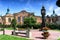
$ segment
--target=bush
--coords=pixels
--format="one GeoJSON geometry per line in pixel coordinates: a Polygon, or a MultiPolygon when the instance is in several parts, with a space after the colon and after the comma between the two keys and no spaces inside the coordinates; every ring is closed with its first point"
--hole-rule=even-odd
{"type": "Polygon", "coordinates": [[[58,24],[49,23],[51,24],[47,23],[46,22],[46,26],[49,28],[54,29],[59,29],[60,28],[58,24]]]}
{"type": "MultiPolygon", "coordinates": [[[[28,27],[30,28],[34,27],[32,28],[35,29],[41,28],[41,24],[36,24],[34,25],[29,25],[28,27]]],[[[22,25],[17,25],[17,28],[28,28],[26,27],[28,26],[24,24],[22,25]]]]}
{"type": "Polygon", "coordinates": [[[26,25],[17,25],[17,28],[26,28],[26,25]]]}
{"type": "Polygon", "coordinates": [[[0,28],[0,31],[3,31],[3,28],[0,28]]]}
{"type": "Polygon", "coordinates": [[[41,24],[37,24],[32,27],[35,29],[41,28],[41,24]]]}
{"type": "Polygon", "coordinates": [[[57,26],[60,31],[60,25],[57,26]]]}
{"type": "Polygon", "coordinates": [[[11,25],[4,25],[5,28],[7,28],[11,27],[11,25]]]}
{"type": "Polygon", "coordinates": [[[3,25],[1,24],[0,24],[1,27],[3,25]]]}

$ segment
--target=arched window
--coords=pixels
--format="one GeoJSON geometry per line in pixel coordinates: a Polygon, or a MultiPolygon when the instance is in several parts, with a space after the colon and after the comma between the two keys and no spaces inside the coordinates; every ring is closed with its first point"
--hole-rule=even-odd
{"type": "Polygon", "coordinates": [[[11,22],[11,18],[8,18],[8,21],[11,22]]]}

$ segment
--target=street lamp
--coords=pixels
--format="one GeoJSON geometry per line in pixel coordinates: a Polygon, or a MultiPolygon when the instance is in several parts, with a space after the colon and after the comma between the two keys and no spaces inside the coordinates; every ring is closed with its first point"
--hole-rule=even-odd
{"type": "Polygon", "coordinates": [[[45,26],[45,22],[46,18],[45,20],[46,11],[44,7],[43,5],[41,10],[42,20],[42,25],[41,23],[42,29],[40,29],[44,32],[42,34],[44,39],[48,38],[49,34],[48,30],[47,32],[48,28],[45,26]]]}
{"type": "Polygon", "coordinates": [[[57,13],[56,15],[54,10],[53,9],[53,14],[51,15],[52,21],[52,23],[56,23],[57,19],[58,21],[57,13]]]}
{"type": "Polygon", "coordinates": [[[41,23],[42,28],[45,27],[45,17],[46,11],[43,5],[41,10],[42,20],[42,25],[41,23]]]}

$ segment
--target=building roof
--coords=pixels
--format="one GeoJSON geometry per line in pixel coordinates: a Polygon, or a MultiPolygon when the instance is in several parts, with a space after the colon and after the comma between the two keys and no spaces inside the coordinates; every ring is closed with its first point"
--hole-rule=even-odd
{"type": "Polygon", "coordinates": [[[14,15],[17,15],[23,13],[27,13],[31,15],[34,15],[34,13],[28,12],[25,10],[23,10],[17,13],[12,14],[14,15]]]}

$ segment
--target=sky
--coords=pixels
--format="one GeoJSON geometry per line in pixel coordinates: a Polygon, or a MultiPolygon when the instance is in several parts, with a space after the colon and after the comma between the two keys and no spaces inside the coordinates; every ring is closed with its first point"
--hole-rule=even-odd
{"type": "Polygon", "coordinates": [[[58,0],[0,0],[0,15],[5,15],[7,11],[7,7],[8,9],[9,7],[10,11],[9,13],[14,14],[12,13],[17,13],[23,10],[26,10],[28,12],[35,12],[33,13],[37,16],[41,16],[41,10],[42,6],[44,6],[46,10],[46,15],[50,15],[54,12],[52,11],[55,10],[55,13],[58,15],[60,15],[60,8],[56,6],[56,1],[58,0]]]}

